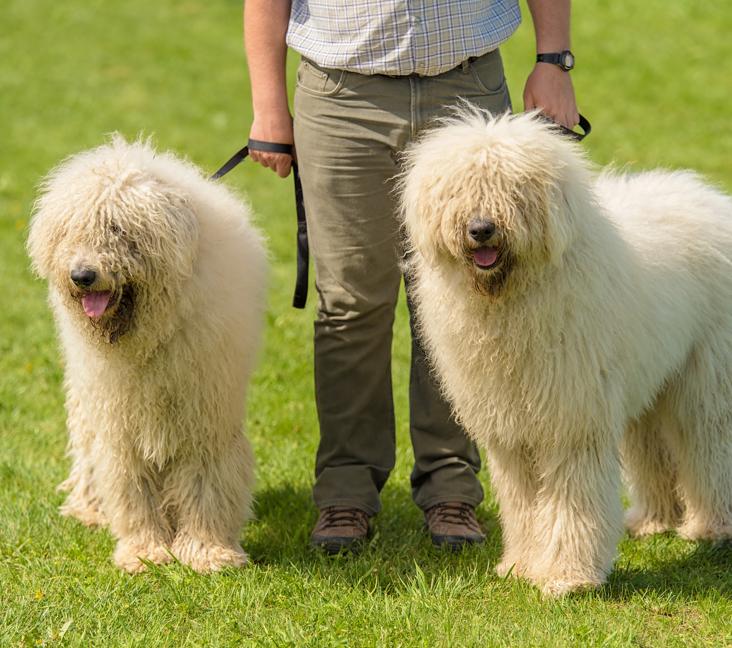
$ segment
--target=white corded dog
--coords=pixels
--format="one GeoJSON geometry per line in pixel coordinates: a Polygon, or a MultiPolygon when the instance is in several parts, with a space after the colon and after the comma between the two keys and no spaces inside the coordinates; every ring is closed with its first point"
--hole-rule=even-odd
{"type": "Polygon", "coordinates": [[[74,156],[60,165],[46,179],[31,224],[28,247],[36,272],[49,282],[50,298],[64,355],[70,453],[73,463],[70,476],[61,487],[70,492],[61,511],[89,525],[108,525],[118,541],[113,561],[124,570],[140,571],[146,561],[164,563],[173,557],[201,572],[246,562],[238,537],[250,509],[253,480],[253,455],[242,430],[246,392],[260,340],[265,296],[266,260],[262,239],[250,222],[250,209],[223,186],[206,179],[199,170],[169,154],[157,155],[147,143],[127,143],[117,136],[108,145],[74,156]]]}
{"type": "Polygon", "coordinates": [[[611,568],[622,529],[621,460],[630,482],[633,502],[625,523],[633,535],[675,530],[689,539],[719,539],[732,537],[732,200],[689,172],[654,171],[633,175],[595,174],[577,145],[531,114],[493,118],[476,110],[467,109],[423,137],[408,153],[402,184],[403,218],[409,241],[419,323],[437,373],[463,427],[487,452],[504,531],[504,554],[497,573],[526,577],[552,596],[602,583],[611,568]]]}

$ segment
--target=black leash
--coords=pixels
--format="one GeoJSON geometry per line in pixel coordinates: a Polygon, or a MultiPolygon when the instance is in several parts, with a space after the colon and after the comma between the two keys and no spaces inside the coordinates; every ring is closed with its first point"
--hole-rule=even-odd
{"type": "MultiPolygon", "coordinates": [[[[307,297],[308,285],[309,250],[307,234],[307,228],[303,198],[303,192],[297,164],[293,159],[292,164],[297,220],[297,270],[295,290],[292,303],[293,307],[301,309],[305,306],[307,297]]],[[[228,173],[248,157],[250,150],[287,154],[293,157],[293,145],[249,139],[248,145],[239,150],[228,160],[211,176],[212,180],[220,178],[228,173]]]]}
{"type": "Polygon", "coordinates": [[[539,115],[544,119],[556,127],[560,134],[567,136],[579,142],[589,135],[592,129],[590,122],[583,115],[579,115],[578,125],[582,130],[581,134],[575,131],[555,122],[550,118],[543,115],[539,115]]]}

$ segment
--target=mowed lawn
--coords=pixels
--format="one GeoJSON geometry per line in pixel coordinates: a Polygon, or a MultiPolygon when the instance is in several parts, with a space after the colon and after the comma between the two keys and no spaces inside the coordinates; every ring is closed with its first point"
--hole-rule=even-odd
{"type": "MultiPolygon", "coordinates": [[[[304,312],[290,308],[294,274],[294,212],[290,183],[247,163],[224,180],[247,194],[268,237],[272,264],[266,343],[251,392],[247,426],[258,458],[257,515],[240,538],[253,563],[247,569],[202,577],[177,564],[136,576],[121,574],[110,563],[113,541],[107,531],[92,531],[57,514],[62,497],[54,488],[67,474],[61,366],[43,285],[31,276],[23,247],[35,188],[42,174],[65,155],[101,143],[108,132],[154,134],[160,147],[173,149],[212,171],[245,141],[251,117],[247,73],[241,47],[241,0],[3,0],[0,31],[0,645],[502,646],[630,645],[637,646],[732,645],[732,549],[684,542],[670,534],[641,541],[624,540],[609,584],[599,591],[557,601],[543,600],[528,584],[498,579],[491,571],[501,551],[497,512],[489,490],[479,515],[489,534],[487,545],[456,555],[434,551],[423,532],[421,514],[411,503],[408,479],[411,463],[407,426],[408,339],[404,305],[399,310],[394,347],[394,376],[399,444],[397,467],[383,494],[384,511],[376,518],[374,538],[362,556],[328,559],[308,550],[308,534],[316,516],[309,494],[318,432],[313,400],[311,346],[314,294],[304,312]]],[[[588,0],[576,3],[573,46],[579,65],[573,74],[581,109],[595,125],[587,146],[594,161],[640,169],[653,166],[692,167],[732,191],[732,61],[729,44],[732,8],[726,0],[588,0]]],[[[520,109],[522,84],[534,57],[533,35],[528,19],[503,52],[516,109],[520,109]]]]}

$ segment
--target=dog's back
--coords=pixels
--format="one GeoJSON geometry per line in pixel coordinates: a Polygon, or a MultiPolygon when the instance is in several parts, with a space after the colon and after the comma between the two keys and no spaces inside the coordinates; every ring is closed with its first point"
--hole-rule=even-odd
{"type": "Polygon", "coordinates": [[[693,171],[669,171],[659,170],[622,174],[611,171],[604,172],[596,179],[595,188],[600,203],[629,243],[633,245],[643,244],[643,238],[647,237],[649,244],[657,247],[661,240],[668,248],[668,254],[693,254],[701,252],[708,255],[711,248],[728,259],[732,259],[732,198],[715,188],[693,171]]]}

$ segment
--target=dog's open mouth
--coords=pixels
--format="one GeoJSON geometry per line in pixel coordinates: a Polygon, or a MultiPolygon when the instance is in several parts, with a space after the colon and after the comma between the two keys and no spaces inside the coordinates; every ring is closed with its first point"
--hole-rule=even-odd
{"type": "Polygon", "coordinates": [[[510,248],[499,242],[498,245],[482,245],[478,247],[468,247],[465,252],[466,256],[467,269],[476,290],[479,294],[495,296],[499,294],[511,271],[514,262],[510,248]]]}
{"type": "Polygon", "coordinates": [[[113,294],[112,291],[97,291],[84,294],[81,298],[82,307],[86,315],[92,319],[99,319],[104,315],[108,308],[113,294]]]}
{"type": "Polygon", "coordinates": [[[480,269],[487,270],[493,268],[498,263],[499,257],[499,252],[498,248],[490,246],[484,246],[472,250],[472,258],[474,265],[480,269]]]}
{"type": "Polygon", "coordinates": [[[132,285],[126,284],[114,290],[84,292],[78,298],[84,313],[89,319],[93,327],[101,331],[110,343],[116,342],[131,326],[134,308],[134,291],[132,285]]]}

